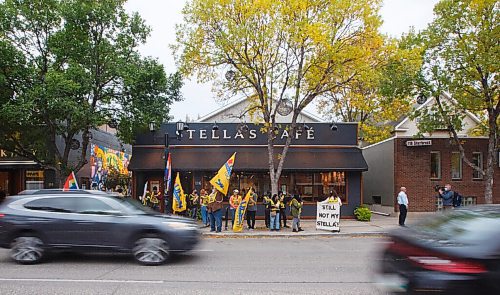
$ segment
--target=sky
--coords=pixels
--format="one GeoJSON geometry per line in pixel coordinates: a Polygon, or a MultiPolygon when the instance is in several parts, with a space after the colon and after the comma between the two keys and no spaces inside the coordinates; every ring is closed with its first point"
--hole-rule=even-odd
{"type": "MultiPolygon", "coordinates": [[[[128,12],[138,12],[152,30],[151,34],[146,44],[142,45],[138,50],[145,56],[151,56],[157,58],[164,66],[167,73],[173,73],[176,69],[174,57],[169,45],[175,43],[175,25],[181,23],[183,19],[181,11],[187,0],[128,0],[125,6],[128,12]]],[[[397,37],[408,31],[410,27],[414,27],[417,31],[423,29],[433,18],[433,7],[439,0],[384,0],[380,13],[383,21],[381,32],[393,37],[397,37]]],[[[173,104],[171,110],[172,121],[185,120],[187,115],[192,119],[196,119],[224,106],[228,103],[216,102],[211,83],[201,84],[197,83],[195,77],[184,81],[182,92],[184,100],[173,104]]],[[[314,105],[310,105],[306,110],[312,113],[318,115],[314,105]]]]}

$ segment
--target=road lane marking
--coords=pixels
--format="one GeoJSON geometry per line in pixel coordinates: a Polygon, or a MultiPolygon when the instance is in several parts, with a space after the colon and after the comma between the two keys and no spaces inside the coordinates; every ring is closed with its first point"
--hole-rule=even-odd
{"type": "Polygon", "coordinates": [[[9,282],[43,282],[66,283],[112,283],[155,284],[182,283],[194,283],[227,284],[373,284],[376,282],[366,281],[340,281],[336,282],[326,281],[214,281],[192,280],[171,280],[173,281],[165,280],[123,280],[101,279],[61,279],[39,278],[0,278],[0,281],[9,282]]]}
{"type": "Polygon", "coordinates": [[[166,281],[160,280],[118,280],[96,279],[45,279],[41,278],[37,279],[36,278],[32,279],[28,278],[0,278],[0,281],[13,281],[36,282],[64,282],[79,283],[77,282],[86,283],[135,283],[158,284],[162,284],[166,281]]]}

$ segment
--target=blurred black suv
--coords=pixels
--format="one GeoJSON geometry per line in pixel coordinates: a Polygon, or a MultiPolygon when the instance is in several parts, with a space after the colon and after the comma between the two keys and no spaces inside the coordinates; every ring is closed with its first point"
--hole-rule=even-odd
{"type": "Polygon", "coordinates": [[[27,264],[40,262],[47,251],[65,250],[91,252],[98,251],[129,252],[138,262],[147,265],[157,265],[166,262],[170,255],[191,250],[199,241],[199,231],[195,222],[189,219],[157,213],[143,206],[137,201],[97,191],[73,190],[36,190],[23,192],[16,196],[7,197],[0,207],[0,247],[11,249],[11,256],[16,262],[27,264]]]}

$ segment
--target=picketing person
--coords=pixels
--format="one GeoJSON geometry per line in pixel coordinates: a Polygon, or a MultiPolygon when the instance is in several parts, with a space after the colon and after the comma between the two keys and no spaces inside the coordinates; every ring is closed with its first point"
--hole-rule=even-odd
{"type": "Polygon", "coordinates": [[[230,217],[232,221],[232,225],[231,229],[234,225],[235,217],[235,213],[242,200],[241,194],[240,196],[239,194],[239,190],[237,189],[235,189],[229,200],[230,207],[229,208],[230,217]]]}
{"type": "Polygon", "coordinates": [[[277,194],[274,194],[270,202],[270,231],[279,231],[280,229],[280,203],[279,198],[277,194]]]}
{"type": "Polygon", "coordinates": [[[284,228],[289,228],[289,226],[287,226],[287,220],[286,207],[287,199],[286,192],[279,192],[280,210],[279,209],[280,217],[280,225],[282,220],[283,223],[282,226],[284,228]]]}
{"type": "Polygon", "coordinates": [[[190,201],[191,217],[192,218],[196,220],[198,219],[198,208],[200,204],[199,196],[196,189],[194,189],[190,195],[189,198],[190,201]]]}
{"type": "MultiPolygon", "coordinates": [[[[209,202],[209,199],[210,197],[205,189],[202,189],[200,192],[200,204],[202,221],[203,225],[207,227],[208,225],[209,227],[210,223],[208,216],[208,211],[207,207],[209,202]]],[[[216,189],[212,189],[211,195],[216,193],[216,189]]]]}
{"type": "Polygon", "coordinates": [[[215,192],[209,195],[207,208],[209,215],[210,222],[211,232],[215,232],[220,233],[222,230],[222,221],[223,201],[223,197],[221,193],[215,190],[215,192]]]}
{"type": "Polygon", "coordinates": [[[300,227],[300,215],[303,204],[304,203],[300,200],[299,202],[299,198],[298,195],[294,195],[292,199],[290,207],[291,209],[291,214],[293,218],[292,225],[292,231],[295,232],[303,231],[300,227]]]}
{"type": "Polygon", "coordinates": [[[255,228],[255,224],[257,209],[257,194],[255,193],[255,189],[252,189],[252,191],[247,207],[247,225],[250,230],[254,230],[255,228]]]}

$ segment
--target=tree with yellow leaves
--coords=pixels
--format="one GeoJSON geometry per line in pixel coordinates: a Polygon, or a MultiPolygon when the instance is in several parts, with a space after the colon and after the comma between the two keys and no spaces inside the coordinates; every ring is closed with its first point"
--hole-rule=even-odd
{"type": "Polygon", "coordinates": [[[359,75],[365,66],[365,61],[383,41],[377,30],[381,23],[378,13],[381,0],[206,0],[190,0],[183,10],[184,22],[177,27],[177,43],[173,46],[181,72],[186,76],[196,75],[200,82],[216,81],[216,87],[224,97],[244,94],[252,101],[251,105],[259,113],[268,141],[269,168],[272,194],[277,193],[279,180],[288,149],[293,139],[288,137],[278,159],[275,159],[275,130],[280,127],[275,123],[279,108],[288,103],[291,110],[291,119],[287,127],[290,134],[294,134],[298,128],[297,119],[302,110],[314,100],[349,83],[359,75]]]}

